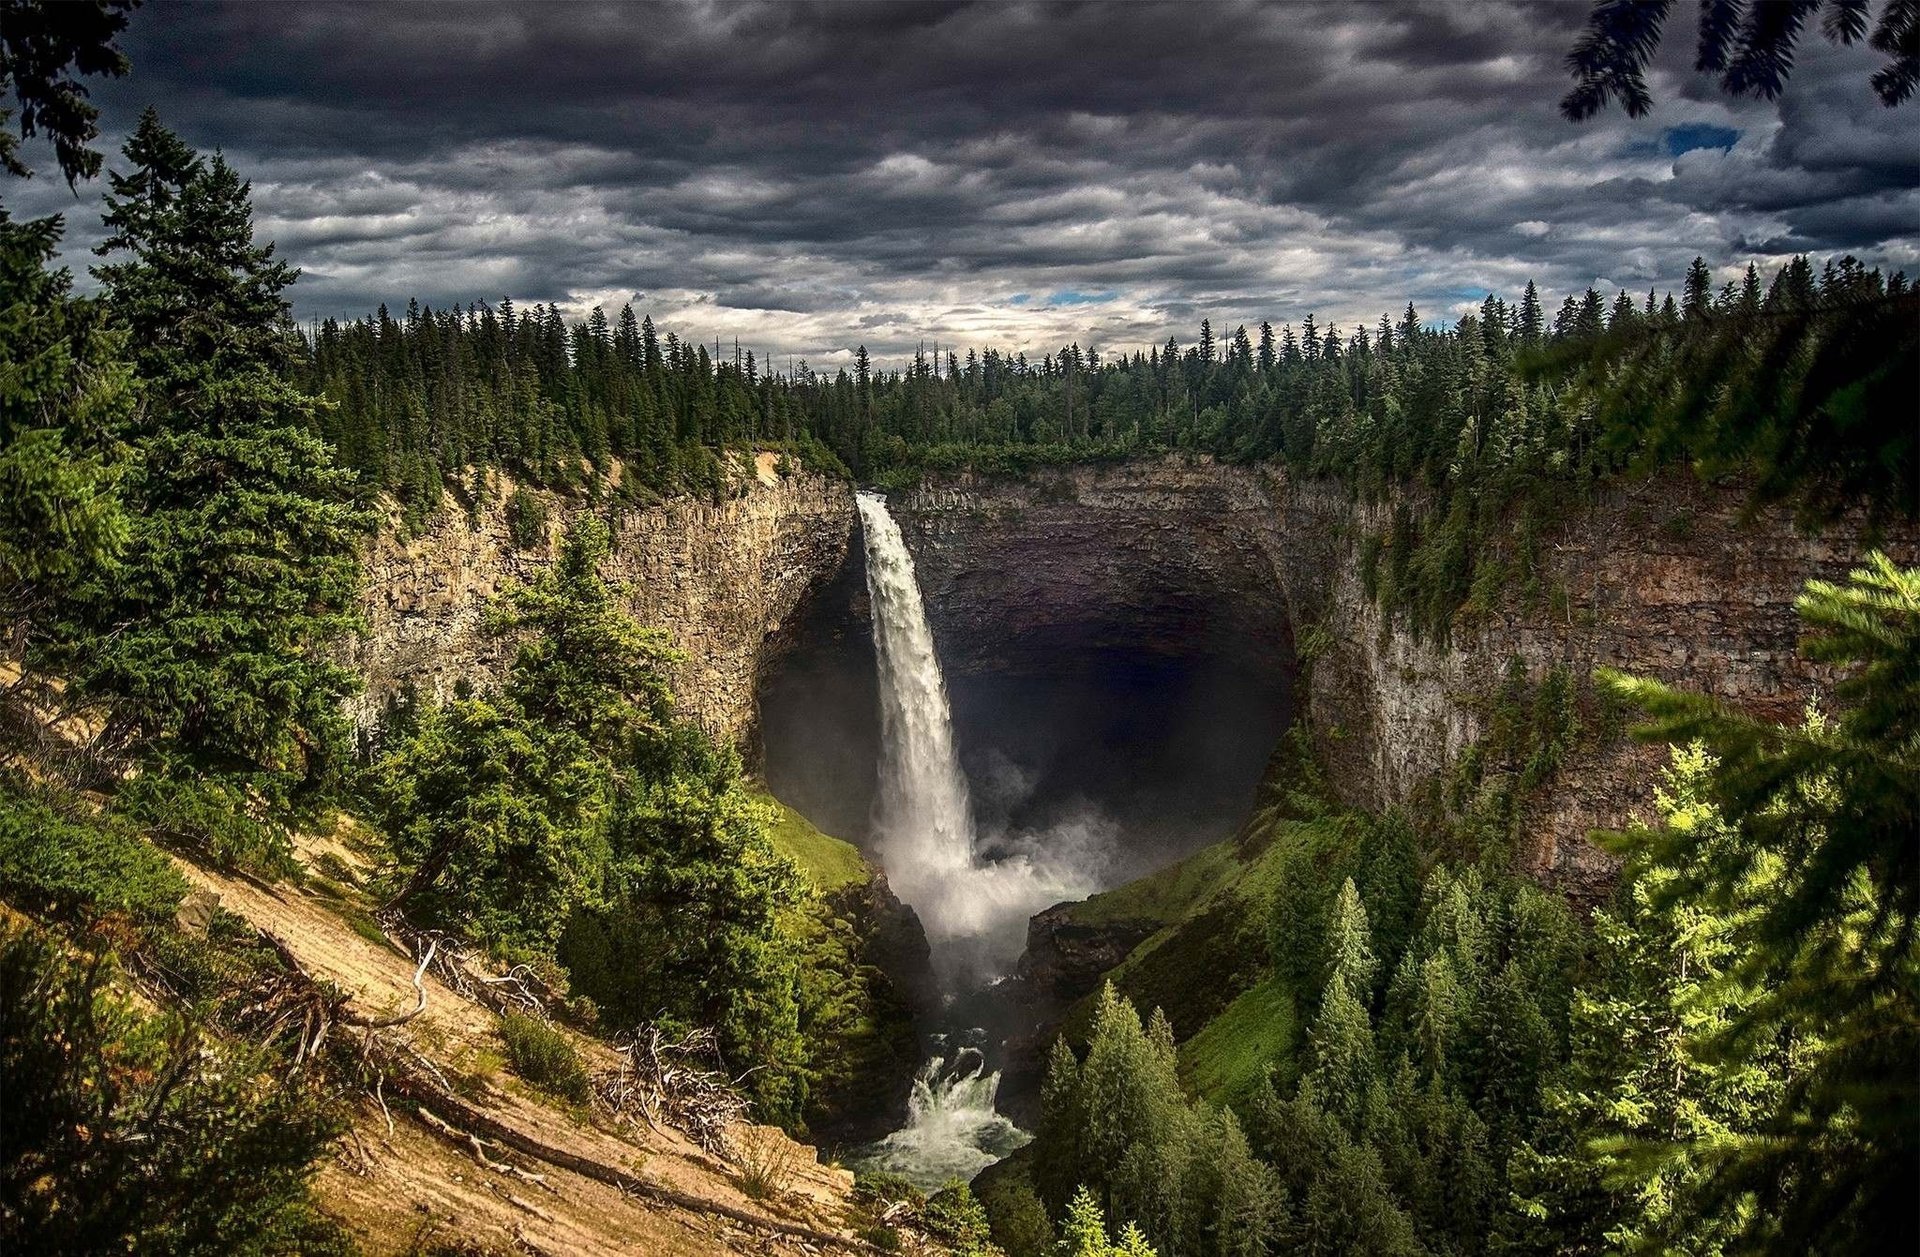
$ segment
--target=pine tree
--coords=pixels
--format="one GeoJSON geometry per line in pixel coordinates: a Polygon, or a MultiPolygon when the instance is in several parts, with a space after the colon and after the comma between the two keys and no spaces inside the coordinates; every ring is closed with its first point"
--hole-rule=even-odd
{"type": "MultiPolygon", "coordinates": [[[[1549,1120],[1519,1158],[1523,1187],[1531,1190],[1530,1210],[1546,1230],[1568,1243],[1603,1234],[1616,1249],[1664,1247],[1692,1252],[1721,1251],[1754,1221],[1750,1201],[1728,1209],[1707,1209],[1700,1198],[1707,1168],[1690,1153],[1696,1142],[1712,1146],[1739,1140],[1777,1099],[1790,1060],[1780,1042],[1750,1058],[1718,1061],[1704,1050],[1756,996],[1733,972],[1739,960],[1734,941],[1751,906],[1731,915],[1670,894],[1680,873],[1657,865],[1627,870],[1609,909],[1595,915],[1595,977],[1578,992],[1573,1005],[1570,1074],[1549,1096],[1549,1120]]],[[[1690,834],[1697,857],[1707,861],[1738,840],[1706,796],[1714,764],[1702,747],[1677,748],[1657,798],[1663,825],[1690,834]]],[[[1760,876],[1740,893],[1750,905],[1764,899],[1770,883],[1760,876]]]]}
{"type": "Polygon", "coordinates": [[[1301,1095],[1345,1124],[1349,1131],[1357,1134],[1362,1123],[1368,1094],[1375,1077],[1375,1044],[1367,1011],[1343,977],[1338,973],[1330,980],[1309,1036],[1309,1064],[1301,1085],[1301,1095]]]}
{"type": "Polygon", "coordinates": [[[278,800],[325,778],[346,744],[340,701],[356,684],[328,648],[357,625],[358,541],[371,521],[352,502],[353,482],[314,432],[317,403],[288,385],[279,374],[287,339],[282,291],[293,273],[253,243],[248,190],[220,158],[205,165],[148,113],[125,148],[134,170],[114,176],[103,254],[125,258],[98,268],[111,311],[132,330],[136,372],[147,403],[126,482],[132,532],[121,563],[78,595],[70,659],[80,691],[107,707],[103,745],[115,751],[139,744],[152,756],[278,800]]]}
{"type": "Polygon", "coordinates": [[[1372,949],[1368,914],[1352,879],[1348,878],[1343,883],[1334,904],[1329,958],[1330,966],[1329,979],[1342,981],[1348,990],[1363,1006],[1370,1000],[1380,965],[1372,949]]]}
{"type": "Polygon", "coordinates": [[[1066,1214],[1061,1223],[1057,1249],[1059,1257],[1109,1257],[1111,1250],[1103,1214],[1093,1194],[1084,1187],[1080,1187],[1069,1202],[1066,1214]]]}
{"type": "Polygon", "coordinates": [[[1700,696],[1608,673],[1607,684],[1653,717],[1640,735],[1677,744],[1701,742],[1714,757],[1702,791],[1732,832],[1723,838],[1710,828],[1671,824],[1614,838],[1640,868],[1663,871],[1657,911],[1688,902],[1729,921],[1730,975],[1758,994],[1722,1028],[1701,1035],[1699,1049],[1727,1066],[1761,1063],[1784,1036],[1804,1046],[1794,1075],[1748,1139],[1691,1147],[1707,1175],[1702,1208],[1734,1210],[1752,1199],[1742,1239],[1787,1251],[1902,1251],[1920,1242],[1911,1188],[1920,1170],[1920,1087],[1911,1065],[1920,1055],[1920,858],[1920,773],[1911,754],[1920,726],[1920,570],[1902,570],[1877,553],[1843,585],[1811,581],[1796,607],[1813,632],[1802,647],[1809,657],[1847,670],[1834,691],[1837,716],[1796,727],[1769,724],[1700,696]]]}

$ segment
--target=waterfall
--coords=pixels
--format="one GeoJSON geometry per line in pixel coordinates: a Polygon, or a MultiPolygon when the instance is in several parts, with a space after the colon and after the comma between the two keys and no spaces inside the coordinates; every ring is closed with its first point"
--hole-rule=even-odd
{"type": "Polygon", "coordinates": [[[1069,849],[1043,835],[1026,836],[1027,850],[1005,839],[995,845],[1004,854],[992,861],[981,859],[967,785],[956,751],[946,688],[911,555],[881,495],[861,491],[858,506],[862,522],[878,669],[882,744],[873,829],[881,863],[896,894],[915,909],[927,933],[936,974],[949,994],[1003,975],[1023,950],[1027,918],[1053,903],[1089,894],[1096,884],[1083,846],[1069,849]]]}
{"type": "MultiPolygon", "coordinates": [[[[881,495],[861,491],[859,498],[877,662],[881,713],[881,750],[873,829],[880,861],[896,894],[916,911],[926,932],[936,975],[949,998],[1003,976],[1024,947],[1026,920],[1036,911],[1062,899],[1084,897],[1094,886],[1085,843],[1067,846],[1057,834],[1026,835],[1024,843],[997,836],[997,859],[983,859],[954,736],[946,688],[911,555],[881,495]]],[[[1030,1137],[994,1110],[1000,1074],[989,1070],[980,1046],[948,1047],[959,1035],[934,1035],[934,1050],[914,1082],[906,1125],[856,1155],[856,1163],[905,1175],[923,1187],[934,1188],[955,1177],[966,1179],[1025,1143],[1030,1137]]]]}

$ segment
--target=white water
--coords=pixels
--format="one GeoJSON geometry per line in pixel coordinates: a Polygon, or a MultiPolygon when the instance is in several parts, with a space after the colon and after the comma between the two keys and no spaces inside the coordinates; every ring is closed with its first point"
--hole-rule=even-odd
{"type": "MultiPolygon", "coordinates": [[[[946,688],[910,553],[882,497],[859,493],[879,679],[882,745],[873,827],[882,865],[896,894],[916,911],[927,934],[936,975],[948,997],[1004,976],[1023,948],[1027,918],[1050,904],[1091,893],[1102,856],[1096,843],[1068,841],[1065,833],[994,842],[1002,858],[982,859],[965,776],[956,751],[946,688]]],[[[928,1188],[974,1175],[1030,1138],[994,1109],[1000,1077],[973,1046],[949,1054],[944,1036],[935,1036],[936,1049],[914,1082],[907,1125],[864,1151],[860,1163],[901,1174],[928,1188]]]]}
{"type": "Polygon", "coordinates": [[[882,742],[873,834],[893,891],[916,911],[926,931],[936,973],[948,995],[1004,975],[1023,950],[1027,918],[1055,902],[1084,897],[1097,888],[1097,872],[1105,854],[1065,835],[1029,835],[1018,841],[998,840],[993,846],[1006,854],[992,861],[982,860],[965,778],[955,749],[947,692],[911,556],[882,497],[862,491],[859,495],[878,668],[882,742]]]}
{"type": "MultiPolygon", "coordinates": [[[[864,1151],[857,1159],[860,1168],[898,1173],[926,1190],[942,1187],[954,1179],[970,1180],[974,1175],[1031,1140],[1031,1136],[994,1110],[1000,1074],[987,1069],[978,1049],[962,1047],[949,1065],[944,1055],[931,1056],[913,1083],[907,1124],[864,1151]]],[[[946,1051],[944,1037],[935,1036],[936,1051],[946,1051]]]]}

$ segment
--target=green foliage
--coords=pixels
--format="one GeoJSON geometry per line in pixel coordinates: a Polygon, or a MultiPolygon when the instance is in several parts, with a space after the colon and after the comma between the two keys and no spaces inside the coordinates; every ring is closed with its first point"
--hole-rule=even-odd
{"type": "MultiPolygon", "coordinates": [[[[1875,554],[1845,585],[1811,582],[1797,606],[1811,629],[1804,653],[1844,669],[1832,719],[1816,712],[1802,727],[1768,724],[1699,696],[1608,673],[1606,680],[1653,717],[1641,736],[1683,744],[1701,742],[1713,758],[1684,761],[1667,824],[1617,837],[1660,929],[1687,930],[1688,946],[1719,949],[1701,959],[1727,969],[1702,1022],[1684,1026],[1684,1052],[1713,1062],[1714,1077],[1734,1079],[1760,1114],[1734,1138],[1691,1137],[1686,1144],[1689,1174],[1701,1176],[1700,1205],[1737,1225],[1739,1243],[1820,1252],[1895,1250],[1920,1242],[1910,1189],[1920,1165],[1920,1093],[1910,1063],[1920,1055],[1920,952],[1914,935],[1920,922],[1920,772],[1914,758],[1920,708],[1920,575],[1875,554]],[[1792,1045],[1790,1067],[1777,1096],[1742,1081],[1750,1069],[1772,1078],[1781,1044],[1792,1045]]],[[[1659,1166],[1643,1137],[1617,1146],[1619,1156],[1659,1166]]]]}
{"type": "MultiPolygon", "coordinates": [[[[0,25],[0,89],[11,93],[18,105],[20,138],[44,136],[53,148],[58,167],[71,186],[98,173],[102,158],[90,145],[98,134],[98,110],[76,75],[124,76],[130,63],[114,44],[137,0],[94,0],[84,3],[38,3],[31,0],[11,0],[4,9],[5,23],[0,25]]],[[[0,167],[15,177],[31,177],[13,136],[3,129],[12,110],[0,110],[0,167]]]]}
{"type": "Polygon", "coordinates": [[[921,1216],[923,1228],[932,1239],[943,1245],[957,1257],[989,1257],[994,1253],[987,1214],[965,1182],[954,1181],[928,1197],[921,1216]]]}
{"type": "Polygon", "coordinates": [[[131,525],[127,544],[111,573],[97,573],[75,593],[57,655],[81,693],[105,707],[101,746],[168,760],[179,771],[226,777],[272,801],[324,780],[344,751],[346,725],[340,702],[356,682],[328,648],[355,627],[359,540],[371,521],[352,502],[352,479],[313,432],[316,404],[279,377],[286,341],[284,289],[294,273],[253,243],[248,188],[219,157],[207,164],[148,112],[124,148],[132,168],[112,176],[102,254],[123,259],[97,267],[113,317],[130,329],[135,372],[146,404],[125,432],[134,447],[122,485],[131,525]]]}
{"type": "Polygon", "coordinates": [[[259,801],[229,779],[193,777],[187,769],[175,770],[163,762],[125,783],[114,797],[115,810],[141,825],[153,838],[224,868],[241,869],[265,877],[291,877],[298,873],[290,833],[259,801]]]}
{"type": "Polygon", "coordinates": [[[71,298],[68,272],[47,270],[62,232],[57,218],[15,224],[0,206],[0,579],[10,586],[23,581],[44,591],[65,590],[115,555],[125,541],[128,526],[115,490],[116,448],[112,435],[125,420],[133,402],[130,370],[123,359],[124,336],[107,326],[100,303],[71,298]]]}
{"type": "Polygon", "coordinates": [[[1293,988],[1286,980],[1273,976],[1242,993],[1179,1046],[1182,1077],[1198,1096],[1223,1105],[1247,1101],[1273,1070],[1289,1067],[1299,1038],[1298,1016],[1293,988]]]}
{"type": "Polygon", "coordinates": [[[17,909],[46,917],[84,921],[108,914],[124,914],[145,927],[169,921],[187,889],[185,880],[161,852],[113,817],[88,813],[84,806],[13,780],[0,780],[0,896],[17,909]]]}
{"type": "MultiPolygon", "coordinates": [[[[1573,1247],[1585,1237],[1604,1236],[1610,1251],[1724,1252],[1737,1247],[1738,1235],[1755,1224],[1751,1200],[1711,1208],[1703,1193],[1707,1168],[1692,1150],[1737,1141],[1777,1099],[1793,1053],[1782,1039],[1750,1058],[1718,1059],[1706,1047],[1752,1004],[1757,993],[1736,974],[1739,925],[1754,909],[1727,916],[1693,900],[1669,898],[1679,871],[1658,865],[1628,870],[1609,909],[1594,916],[1596,962],[1572,1003],[1571,1060],[1565,1081],[1550,1092],[1547,1118],[1517,1160],[1515,1183],[1524,1193],[1523,1222],[1514,1229],[1537,1243],[1573,1247]]],[[[1737,839],[1706,795],[1714,761],[1697,746],[1676,751],[1658,800],[1664,826],[1689,833],[1703,862],[1737,839]]],[[[1772,877],[1762,873],[1741,894],[1754,906],[1767,894],[1772,877]]]]}
{"type": "Polygon", "coordinates": [[[828,895],[863,886],[872,879],[872,871],[856,846],[844,840],[824,833],[797,811],[761,790],[754,790],[754,798],[770,810],[769,840],[780,855],[792,862],[807,884],[818,894],[828,895]]]}
{"type": "Polygon", "coordinates": [[[1279,1234],[1284,1210],[1267,1169],[1255,1160],[1234,1117],[1186,1102],[1179,1087],[1171,1026],[1158,1011],[1143,1028],[1135,1009],[1108,985],[1101,994],[1084,1062],[1057,1040],[1042,1094],[1042,1120],[1034,1151],[1034,1183],[1043,1201],[1064,1212],[1060,1227],[1059,1252],[1127,1252],[1148,1243],[1162,1250],[1208,1254],[1258,1253],[1279,1234]],[[1135,1219],[1122,1234],[1118,1250],[1107,1246],[1103,1215],[1135,1219]]]}
{"type": "Polygon", "coordinates": [[[505,1047],[508,1063],[516,1073],[531,1084],[575,1104],[584,1104],[589,1097],[589,1080],[581,1058],[566,1034],[538,1017],[510,1011],[500,1019],[498,1030],[505,1047]]]}
{"type": "Polygon", "coordinates": [[[523,487],[516,487],[505,504],[505,514],[510,540],[517,549],[526,550],[542,544],[547,536],[548,512],[544,503],[523,487]]]}
{"type": "Polygon", "coordinates": [[[308,1187],[318,1158],[342,1127],[342,1117],[314,1088],[311,1078],[284,1074],[267,1058],[211,1044],[176,1017],[143,1017],[108,988],[106,962],[70,960],[42,936],[10,931],[0,937],[0,1245],[17,1252],[145,1252],[175,1254],[344,1254],[353,1250],[346,1236],[314,1206],[308,1187]]]}
{"type": "Polygon", "coordinates": [[[1010,1257],[1053,1257],[1056,1232],[1025,1168],[1025,1158],[1017,1157],[998,1163],[975,1178],[973,1188],[988,1216],[992,1240],[1010,1257]]]}
{"type": "Polygon", "coordinates": [[[604,856],[604,838],[593,828],[597,810],[604,807],[605,781],[574,737],[541,726],[494,699],[457,700],[427,713],[415,731],[377,764],[377,799],[386,834],[407,876],[394,901],[426,924],[452,928],[512,952],[552,946],[572,905],[592,890],[604,856]]]}
{"type": "Polygon", "coordinates": [[[1055,1251],[1061,1257],[1156,1257],[1156,1252],[1136,1225],[1130,1222],[1122,1229],[1117,1241],[1109,1239],[1105,1217],[1093,1195],[1084,1186],[1076,1193],[1068,1205],[1055,1251]]]}
{"type": "Polygon", "coordinates": [[[778,929],[779,914],[799,901],[800,885],[791,865],[775,853],[766,837],[766,812],[745,792],[735,755],[718,749],[699,731],[682,727],[663,748],[662,774],[624,798],[609,822],[610,860],[605,908],[584,906],[569,924],[559,952],[577,984],[615,1023],[654,1019],[714,1027],[729,1061],[763,1067],[750,1077],[750,1089],[767,1112],[792,1121],[804,1100],[805,1044],[799,1034],[795,957],[791,942],[778,929]]]}

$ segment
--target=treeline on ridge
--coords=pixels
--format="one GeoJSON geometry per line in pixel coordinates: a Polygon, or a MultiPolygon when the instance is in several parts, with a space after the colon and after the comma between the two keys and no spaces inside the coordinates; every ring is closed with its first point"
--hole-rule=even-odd
{"type": "Polygon", "coordinates": [[[475,306],[322,324],[301,336],[292,378],[335,404],[321,413],[322,431],[370,486],[395,493],[416,523],[476,466],[501,465],[537,482],[572,485],[619,457],[625,494],[721,493],[727,480],[716,451],[739,447],[784,448],[803,464],[889,486],[963,466],[1011,472],[1039,464],[1187,451],[1238,461],[1277,459],[1304,475],[1337,477],[1361,495],[1398,504],[1391,531],[1378,539],[1382,600],[1421,630],[1444,634],[1452,614],[1475,595],[1526,577],[1533,547],[1569,501],[1614,476],[1673,464],[1746,479],[1759,502],[1783,500],[1814,519],[1858,506],[1880,522],[1920,511],[1920,443],[1907,420],[1920,379],[1920,298],[1902,273],[1887,277],[1846,257],[1815,267],[1798,257],[1765,281],[1756,267],[1716,291],[1704,261],[1691,264],[1680,297],[1569,295],[1550,315],[1532,284],[1514,304],[1493,296],[1451,326],[1431,326],[1412,308],[1373,327],[1262,326],[1218,337],[1204,321],[1197,342],[1108,357],[1070,345],[1034,359],[990,349],[915,355],[906,370],[875,371],[861,346],[850,370],[773,372],[750,351],[718,357],[626,308],[569,324],[556,307],[475,306]]]}

